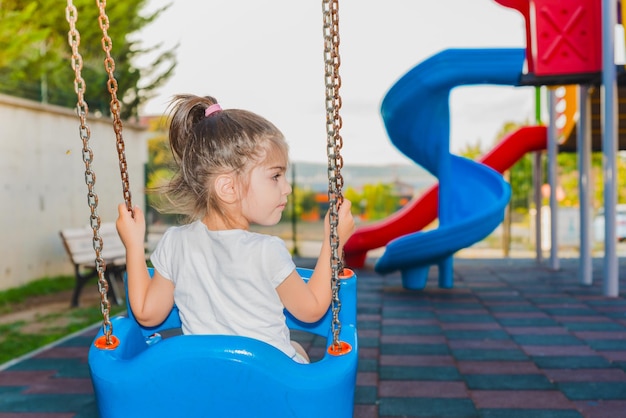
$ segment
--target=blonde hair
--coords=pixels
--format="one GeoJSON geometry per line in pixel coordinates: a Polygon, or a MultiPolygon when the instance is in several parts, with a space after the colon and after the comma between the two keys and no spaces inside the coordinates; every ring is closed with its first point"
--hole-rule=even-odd
{"type": "Polygon", "coordinates": [[[215,211],[223,220],[228,220],[229,216],[221,206],[213,188],[215,178],[221,174],[234,173],[243,184],[247,184],[247,176],[255,163],[267,158],[281,158],[285,163],[288,159],[288,146],[282,133],[271,122],[252,112],[239,109],[221,109],[204,115],[209,106],[217,104],[217,100],[211,96],[202,97],[191,95],[176,95],[170,105],[169,138],[170,147],[176,164],[175,175],[163,190],[167,202],[169,207],[160,209],[167,212],[185,215],[187,223],[203,218],[208,211],[215,211]]]}

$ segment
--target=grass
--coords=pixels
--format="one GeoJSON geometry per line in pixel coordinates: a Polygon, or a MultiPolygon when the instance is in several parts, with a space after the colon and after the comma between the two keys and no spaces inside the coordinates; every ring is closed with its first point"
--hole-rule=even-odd
{"type": "MultiPolygon", "coordinates": [[[[68,307],[58,312],[43,314],[37,314],[32,321],[20,320],[0,325],[0,364],[10,361],[94,324],[102,320],[99,304],[77,308],[70,308],[68,302],[68,307]]],[[[0,291],[0,314],[4,314],[14,311],[18,306],[23,304],[30,305],[34,298],[66,291],[72,289],[74,285],[74,278],[70,276],[58,276],[60,277],[45,278],[37,280],[16,288],[0,291]]],[[[117,306],[111,305],[111,316],[121,313],[125,310],[125,305],[117,306]]]]}
{"type": "Polygon", "coordinates": [[[55,277],[38,279],[22,286],[6,290],[0,291],[0,315],[9,312],[18,304],[24,303],[28,298],[47,295],[63,291],[73,289],[75,281],[73,276],[57,276],[55,277]]]}

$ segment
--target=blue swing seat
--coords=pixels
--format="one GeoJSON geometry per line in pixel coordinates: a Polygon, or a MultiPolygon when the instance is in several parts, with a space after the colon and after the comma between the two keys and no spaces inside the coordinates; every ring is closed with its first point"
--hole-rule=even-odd
{"type": "MultiPolygon", "coordinates": [[[[120,341],[119,347],[111,350],[99,349],[92,344],[89,354],[89,365],[99,412],[102,418],[119,417],[273,417],[352,417],[358,355],[356,321],[356,275],[341,281],[340,293],[341,307],[339,318],[341,322],[340,340],[353,346],[350,352],[336,357],[327,353],[321,360],[307,365],[298,364],[276,348],[258,340],[236,336],[210,335],[179,335],[163,339],[159,334],[181,327],[178,310],[175,306],[167,319],[158,327],[144,327],[137,323],[128,305],[128,317],[112,317],[113,333],[120,341]]],[[[329,310],[320,321],[310,324],[300,322],[287,313],[287,322],[290,328],[316,334],[327,338],[327,345],[332,344],[331,322],[333,313],[329,310]]],[[[311,276],[312,270],[298,268],[299,273],[306,279],[311,276]]]]}

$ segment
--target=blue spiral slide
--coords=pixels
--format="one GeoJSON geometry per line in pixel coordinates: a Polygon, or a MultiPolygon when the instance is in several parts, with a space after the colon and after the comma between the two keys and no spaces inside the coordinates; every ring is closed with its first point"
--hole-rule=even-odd
{"type": "Polygon", "coordinates": [[[484,165],[450,153],[450,116],[449,97],[452,89],[459,86],[485,84],[515,86],[519,85],[525,57],[525,49],[447,49],[429,58],[412,69],[393,85],[382,102],[381,113],[390,140],[400,151],[439,179],[438,228],[405,235],[389,242],[384,253],[374,267],[378,273],[385,274],[400,270],[404,287],[408,289],[422,289],[426,285],[430,265],[437,265],[439,269],[439,287],[450,289],[453,285],[453,254],[485,238],[502,222],[505,208],[510,198],[510,188],[499,173],[484,165]]]}

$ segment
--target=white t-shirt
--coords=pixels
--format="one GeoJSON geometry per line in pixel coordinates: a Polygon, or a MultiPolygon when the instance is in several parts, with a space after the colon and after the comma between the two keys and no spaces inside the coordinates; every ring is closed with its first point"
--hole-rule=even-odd
{"type": "Polygon", "coordinates": [[[200,220],[187,225],[168,229],[150,257],[155,269],[165,278],[172,281],[175,285],[174,300],[179,309],[183,334],[212,334],[245,336],[264,341],[276,347],[292,358],[296,359],[296,352],[290,341],[290,332],[286,325],[283,307],[276,289],[296,268],[290,254],[283,241],[277,237],[241,230],[210,231],[200,220]]]}

